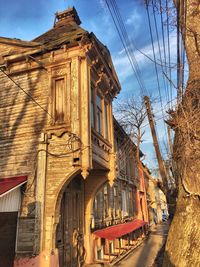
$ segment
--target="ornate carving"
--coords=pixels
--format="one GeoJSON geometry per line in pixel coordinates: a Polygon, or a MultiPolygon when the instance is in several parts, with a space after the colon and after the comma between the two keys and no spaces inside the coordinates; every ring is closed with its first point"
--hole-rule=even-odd
{"type": "Polygon", "coordinates": [[[110,153],[111,148],[105,143],[107,142],[105,142],[96,136],[97,135],[92,134],[92,143],[96,145],[106,152],[109,153],[110,153]]]}
{"type": "Polygon", "coordinates": [[[65,124],[61,124],[63,125],[54,125],[45,129],[46,132],[51,135],[57,135],[55,136],[60,137],[65,133],[66,133],[70,131],[70,129],[69,125],[65,124]]]}
{"type": "Polygon", "coordinates": [[[84,179],[86,179],[88,177],[89,173],[88,169],[82,169],[82,170],[81,174],[84,179]]]}
{"type": "Polygon", "coordinates": [[[67,67],[65,66],[66,67],[63,66],[61,67],[53,68],[52,71],[52,76],[62,76],[66,74],[67,74],[67,67]]]}

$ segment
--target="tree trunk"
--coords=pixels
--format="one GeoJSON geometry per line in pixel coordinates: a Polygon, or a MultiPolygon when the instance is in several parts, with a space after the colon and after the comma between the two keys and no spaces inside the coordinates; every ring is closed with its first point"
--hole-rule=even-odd
{"type": "MultiPolygon", "coordinates": [[[[163,266],[188,267],[195,267],[200,266],[200,4],[198,0],[188,0],[186,1],[180,0],[180,25],[187,54],[189,69],[189,78],[186,90],[182,102],[179,106],[174,119],[176,129],[175,134],[174,149],[173,156],[176,169],[176,178],[178,185],[178,197],[175,215],[171,225],[167,241],[163,266]]],[[[174,0],[176,7],[179,2],[174,0]]]]}

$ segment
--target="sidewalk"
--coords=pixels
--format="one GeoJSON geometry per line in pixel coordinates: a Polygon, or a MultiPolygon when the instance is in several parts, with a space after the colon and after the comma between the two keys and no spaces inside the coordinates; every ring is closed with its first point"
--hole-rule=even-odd
{"type": "Polygon", "coordinates": [[[117,264],[114,266],[123,267],[150,267],[152,266],[154,262],[158,252],[161,248],[165,241],[167,237],[169,225],[168,222],[164,222],[164,223],[157,225],[152,231],[149,238],[146,240],[144,242],[141,246],[137,248],[130,254],[127,257],[117,264]]]}

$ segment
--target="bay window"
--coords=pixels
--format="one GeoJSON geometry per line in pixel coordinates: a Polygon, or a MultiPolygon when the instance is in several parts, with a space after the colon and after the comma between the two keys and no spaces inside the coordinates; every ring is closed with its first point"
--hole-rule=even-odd
{"type": "Polygon", "coordinates": [[[109,103],[99,94],[95,88],[91,87],[91,98],[90,111],[91,127],[94,129],[101,135],[106,139],[109,140],[109,103]]]}
{"type": "Polygon", "coordinates": [[[107,140],[108,138],[108,105],[105,101],[104,103],[104,136],[107,140]]]}
{"type": "Polygon", "coordinates": [[[94,90],[92,87],[91,92],[91,110],[90,108],[91,115],[90,113],[91,119],[91,127],[93,127],[94,129],[95,125],[95,110],[94,95],[94,90]]]}
{"type": "Polygon", "coordinates": [[[96,95],[96,99],[97,111],[97,131],[101,134],[103,133],[102,128],[102,100],[100,96],[98,95],[96,95]]]}

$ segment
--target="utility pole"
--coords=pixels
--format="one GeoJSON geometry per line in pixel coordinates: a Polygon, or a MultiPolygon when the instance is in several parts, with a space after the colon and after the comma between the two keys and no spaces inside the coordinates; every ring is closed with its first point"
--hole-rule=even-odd
{"type": "Polygon", "coordinates": [[[151,130],[153,141],[154,146],[158,163],[159,167],[159,170],[163,181],[164,189],[165,193],[167,193],[168,189],[168,182],[166,170],[165,165],[164,165],[160,150],[159,146],[155,129],[154,120],[152,114],[149,98],[146,96],[144,96],[144,102],[146,107],[147,113],[148,118],[151,130]]]}

